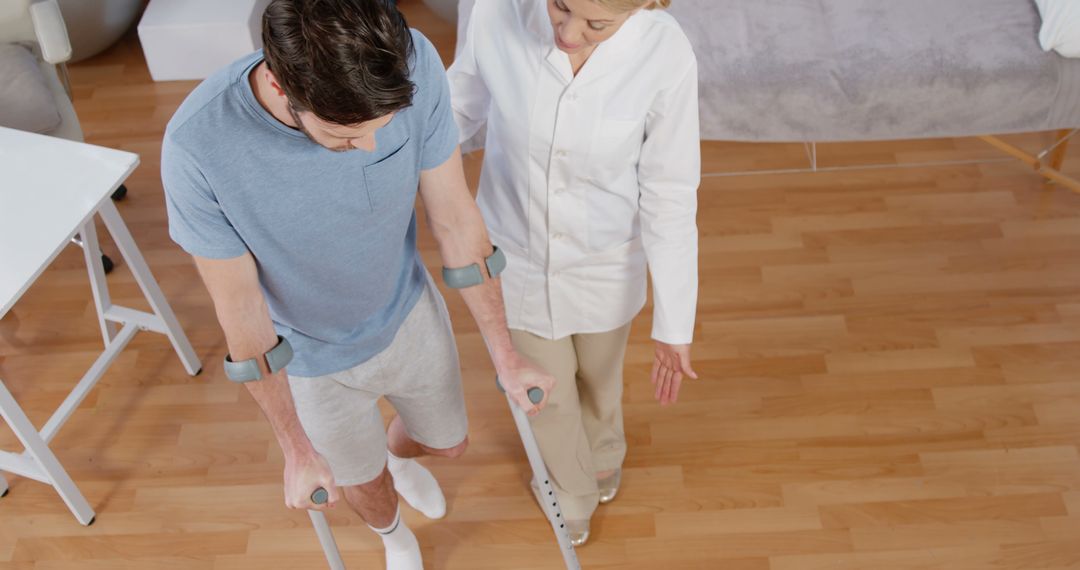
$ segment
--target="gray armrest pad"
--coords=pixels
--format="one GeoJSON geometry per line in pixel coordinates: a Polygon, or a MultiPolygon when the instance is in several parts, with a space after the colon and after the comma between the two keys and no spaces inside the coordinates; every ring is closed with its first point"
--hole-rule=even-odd
{"type": "Polygon", "coordinates": [[[34,54],[24,47],[14,44],[0,44],[0,115],[0,126],[38,133],[46,133],[58,127],[61,122],[61,116],[53,94],[34,54]]]}
{"type": "Polygon", "coordinates": [[[55,65],[70,60],[72,53],[72,49],[64,20],[56,0],[40,0],[30,5],[30,11],[38,41],[41,47],[44,60],[55,65]]]}

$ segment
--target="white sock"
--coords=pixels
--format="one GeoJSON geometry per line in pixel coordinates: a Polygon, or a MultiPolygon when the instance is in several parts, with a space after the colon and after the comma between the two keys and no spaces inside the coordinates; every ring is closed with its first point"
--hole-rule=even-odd
{"type": "Polygon", "coordinates": [[[446,501],[438,483],[431,472],[414,460],[399,458],[388,450],[388,467],[393,477],[395,489],[409,505],[430,519],[440,519],[446,515],[446,501]]]}
{"type": "Polygon", "coordinates": [[[368,526],[381,537],[385,548],[387,570],[423,570],[422,558],[418,542],[415,536],[400,516],[399,509],[391,525],[383,529],[368,526]]]}

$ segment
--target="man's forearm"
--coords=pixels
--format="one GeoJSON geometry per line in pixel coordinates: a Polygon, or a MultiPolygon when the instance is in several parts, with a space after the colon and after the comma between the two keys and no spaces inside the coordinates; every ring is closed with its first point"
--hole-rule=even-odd
{"type": "MultiPolygon", "coordinates": [[[[488,278],[482,284],[460,290],[461,294],[480,329],[494,364],[501,386],[515,403],[530,416],[537,415],[547,402],[547,395],[539,402],[533,401],[530,392],[533,388],[539,388],[542,394],[550,394],[555,382],[554,378],[518,353],[513,346],[506,318],[501,288],[501,281],[497,278],[488,278]]],[[[490,255],[491,247],[485,236],[483,240],[486,245],[486,255],[490,255]]],[[[481,266],[485,265],[480,257],[481,266]]],[[[480,273],[487,272],[485,267],[480,273]]]]}
{"type": "Polygon", "coordinates": [[[285,457],[285,504],[294,508],[327,508],[312,504],[312,492],[319,487],[327,490],[329,505],[337,500],[338,495],[328,466],[313,448],[299,421],[285,370],[270,373],[265,354],[277,345],[277,335],[259,281],[258,268],[252,255],[248,253],[231,259],[214,259],[194,256],[195,262],[213,300],[218,321],[225,335],[230,357],[235,363],[255,359],[261,378],[244,384],[269,421],[285,457]]]}
{"type": "Polygon", "coordinates": [[[486,278],[482,284],[459,290],[480,330],[496,368],[500,372],[515,364],[516,354],[513,349],[507,324],[500,280],[487,275],[485,259],[493,253],[493,247],[487,235],[483,220],[474,203],[469,203],[470,208],[464,208],[458,223],[441,226],[433,223],[433,232],[439,245],[441,257],[447,267],[455,268],[478,264],[486,278]]]}
{"type": "Polygon", "coordinates": [[[483,284],[465,289],[460,291],[484,339],[497,372],[501,374],[509,368],[514,366],[517,355],[513,348],[506,319],[500,279],[487,279],[483,284]]]}
{"type": "Polygon", "coordinates": [[[311,453],[312,447],[298,419],[285,371],[281,370],[261,380],[244,384],[249,392],[258,404],[271,424],[278,442],[286,456],[296,456],[311,453]]]}
{"type": "Polygon", "coordinates": [[[255,358],[263,376],[261,380],[244,383],[246,387],[269,421],[282,448],[286,455],[305,454],[311,452],[311,445],[299,422],[295,409],[285,370],[270,374],[264,358],[264,353],[276,345],[277,337],[264,302],[249,302],[233,305],[218,312],[219,321],[226,334],[231,358],[236,362],[255,358]]]}
{"type": "Polygon", "coordinates": [[[497,371],[501,374],[520,365],[521,360],[513,349],[507,325],[500,280],[489,277],[485,259],[494,253],[481,212],[466,185],[460,152],[456,149],[443,165],[421,173],[420,191],[427,213],[428,221],[438,245],[444,267],[461,268],[477,264],[485,278],[483,283],[460,291],[484,338],[497,371]]]}

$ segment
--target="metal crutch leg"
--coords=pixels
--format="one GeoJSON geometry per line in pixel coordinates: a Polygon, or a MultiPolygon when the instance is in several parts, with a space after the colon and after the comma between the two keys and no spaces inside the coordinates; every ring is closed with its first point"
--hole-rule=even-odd
{"type": "MultiPolygon", "coordinates": [[[[540,495],[543,500],[542,507],[553,529],[565,563],[568,570],[582,570],[572,543],[547,470],[526,413],[506,394],[509,405],[534,475],[540,487],[540,495]]],[[[528,390],[528,398],[536,405],[544,399],[543,390],[535,387],[528,390]]]]}
{"type": "MultiPolygon", "coordinates": [[[[331,570],[345,570],[345,566],[342,559],[331,529],[325,516],[321,511],[309,510],[308,513],[326,557],[331,570]]],[[[328,499],[328,492],[324,489],[320,488],[313,492],[311,499],[314,504],[324,504],[328,499]]]]}

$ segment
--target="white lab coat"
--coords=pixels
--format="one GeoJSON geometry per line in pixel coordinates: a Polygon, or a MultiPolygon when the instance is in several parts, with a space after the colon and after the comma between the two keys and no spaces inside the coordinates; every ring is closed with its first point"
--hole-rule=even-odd
{"type": "Polygon", "coordinates": [[[654,292],[653,338],[673,345],[692,342],[698,289],[697,260],[696,194],[700,181],[697,66],[691,45],[674,19],[662,11],[643,10],[632,16],[612,38],[599,45],[575,78],[568,56],[556,48],[545,0],[477,0],[462,51],[448,72],[455,116],[464,142],[487,126],[485,153],[478,200],[493,240],[509,257],[502,283],[509,326],[550,339],[613,330],[630,321],[646,303],[647,273],[651,273],[654,292]]]}

